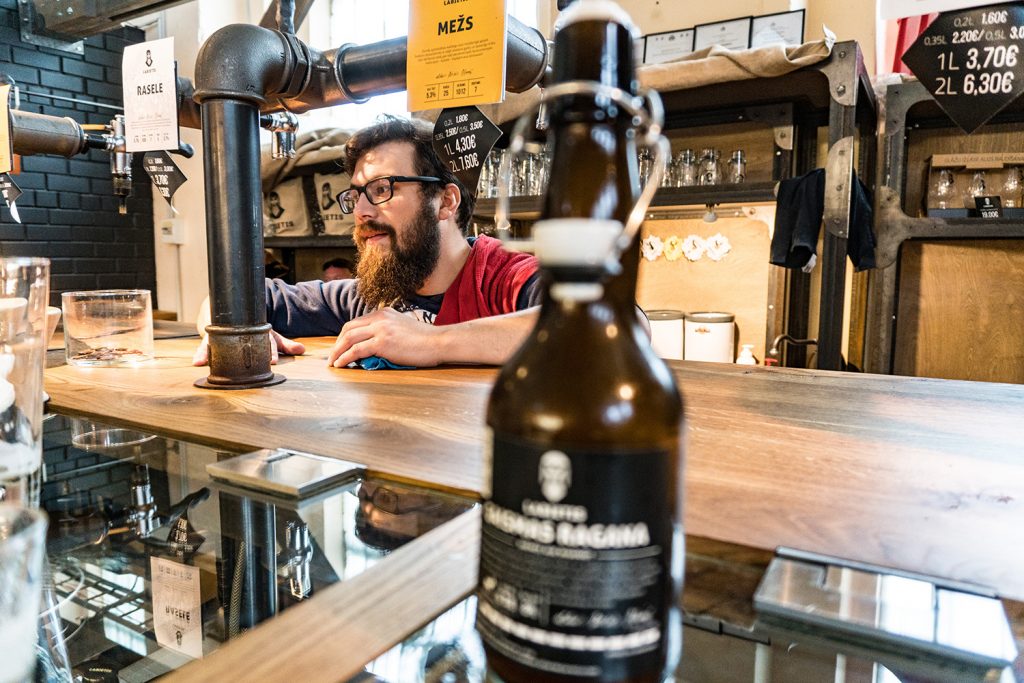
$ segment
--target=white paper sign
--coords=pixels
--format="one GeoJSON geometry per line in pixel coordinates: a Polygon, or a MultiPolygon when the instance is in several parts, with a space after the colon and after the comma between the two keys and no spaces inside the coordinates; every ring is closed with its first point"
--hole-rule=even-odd
{"type": "Polygon", "coordinates": [[[751,21],[751,17],[747,17],[695,26],[694,52],[715,45],[732,50],[743,50],[749,48],[749,42],[751,21]]]}
{"type": "Polygon", "coordinates": [[[126,150],[130,152],[139,152],[177,149],[179,144],[176,93],[176,71],[173,37],[125,46],[122,63],[126,150]]]}
{"type": "Polygon", "coordinates": [[[153,620],[157,642],[167,648],[195,658],[201,658],[203,654],[202,644],[203,640],[201,609],[200,574],[199,568],[157,557],[151,557],[153,620]]]}
{"type": "Polygon", "coordinates": [[[773,44],[780,44],[794,46],[803,43],[804,9],[795,11],[755,17],[752,20],[750,48],[756,48],[773,44]]]}
{"type": "Polygon", "coordinates": [[[650,64],[657,64],[677,59],[693,52],[694,38],[694,30],[689,28],[684,30],[648,35],[646,39],[646,50],[643,63],[650,64]]]}
{"type": "Polygon", "coordinates": [[[933,13],[993,4],[997,4],[999,0],[885,0],[879,4],[879,17],[884,20],[890,20],[933,13]]]}

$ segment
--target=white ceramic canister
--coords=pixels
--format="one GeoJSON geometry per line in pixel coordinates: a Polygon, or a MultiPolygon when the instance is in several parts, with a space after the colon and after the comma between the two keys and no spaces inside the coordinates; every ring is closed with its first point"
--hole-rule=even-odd
{"type": "Polygon", "coordinates": [[[645,313],[650,323],[652,335],[651,342],[653,348],[659,357],[666,359],[674,359],[681,360],[683,356],[683,322],[684,316],[683,312],[677,310],[659,309],[646,311],[645,313]]]}
{"type": "Polygon", "coordinates": [[[685,360],[691,360],[732,363],[734,358],[734,314],[722,312],[695,312],[685,314],[684,356],[685,360]]]}

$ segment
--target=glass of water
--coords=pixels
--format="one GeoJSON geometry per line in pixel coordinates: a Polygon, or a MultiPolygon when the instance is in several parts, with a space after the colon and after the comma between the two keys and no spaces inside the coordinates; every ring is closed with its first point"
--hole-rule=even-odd
{"type": "Polygon", "coordinates": [[[130,365],[153,359],[153,326],[150,290],[132,290],[105,290],[66,292],[62,294],[66,358],[68,365],[101,366],[130,365]]]}
{"type": "Polygon", "coordinates": [[[47,329],[47,307],[49,295],[49,260],[35,258],[0,258],[0,499],[30,506],[38,504],[42,450],[41,433],[42,426],[43,378],[47,329]]]}
{"type": "Polygon", "coordinates": [[[45,514],[39,510],[0,502],[0,654],[0,683],[18,683],[31,679],[36,663],[45,535],[47,523],[45,514]]]}

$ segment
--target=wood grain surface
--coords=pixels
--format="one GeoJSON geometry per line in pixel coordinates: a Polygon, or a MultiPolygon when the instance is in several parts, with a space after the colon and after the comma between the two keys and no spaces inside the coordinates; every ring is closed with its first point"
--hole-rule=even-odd
{"type": "Polygon", "coordinates": [[[1024,239],[996,240],[910,241],[901,250],[899,298],[893,371],[898,374],[968,380],[1024,383],[1024,239]]]}
{"type": "MultiPolygon", "coordinates": [[[[985,585],[1012,599],[1024,600],[1024,394],[1024,386],[699,363],[672,362],[687,405],[686,533],[766,550],[783,545],[985,585]]],[[[496,371],[491,368],[446,368],[410,371],[328,370],[325,359],[331,339],[308,340],[306,356],[283,361],[277,368],[289,381],[268,389],[211,392],[191,386],[206,370],[189,366],[195,340],[157,341],[157,360],[135,369],[51,367],[45,384],[55,410],[104,418],[215,446],[241,449],[280,446],[364,461],[375,474],[462,491],[481,490],[485,405],[496,371]]]]}

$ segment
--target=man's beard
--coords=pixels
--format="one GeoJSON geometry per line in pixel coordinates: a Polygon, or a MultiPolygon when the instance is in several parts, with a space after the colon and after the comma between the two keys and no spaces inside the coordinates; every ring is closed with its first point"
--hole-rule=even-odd
{"type": "Polygon", "coordinates": [[[423,199],[420,209],[409,226],[403,245],[399,245],[394,228],[387,224],[371,220],[356,228],[354,238],[360,257],[356,268],[357,290],[370,309],[391,305],[414,296],[436,267],[440,253],[440,236],[437,215],[429,201],[423,199]],[[368,247],[364,235],[368,232],[385,232],[390,240],[390,249],[368,247]]]}

